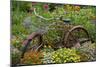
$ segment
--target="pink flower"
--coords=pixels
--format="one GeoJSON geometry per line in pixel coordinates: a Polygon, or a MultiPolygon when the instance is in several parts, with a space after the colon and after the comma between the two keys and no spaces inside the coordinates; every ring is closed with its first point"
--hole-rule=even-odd
{"type": "Polygon", "coordinates": [[[35,5],[36,3],[37,2],[32,2],[32,5],[35,5]]]}
{"type": "Polygon", "coordinates": [[[43,5],[44,9],[48,9],[50,7],[46,4],[43,5]]]}

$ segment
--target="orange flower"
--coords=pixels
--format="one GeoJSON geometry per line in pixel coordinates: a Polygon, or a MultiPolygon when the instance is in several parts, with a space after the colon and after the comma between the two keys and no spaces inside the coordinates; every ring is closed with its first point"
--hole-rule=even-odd
{"type": "Polygon", "coordinates": [[[43,55],[42,52],[29,51],[25,53],[24,57],[21,61],[22,64],[42,64],[42,62],[40,58],[44,56],[43,55]],[[27,62],[32,61],[29,63],[27,62]]]}

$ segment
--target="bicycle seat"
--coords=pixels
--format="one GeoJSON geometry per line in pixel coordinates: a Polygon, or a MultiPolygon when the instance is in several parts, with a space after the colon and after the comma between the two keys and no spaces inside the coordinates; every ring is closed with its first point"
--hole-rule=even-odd
{"type": "Polygon", "coordinates": [[[63,22],[67,24],[68,24],[72,21],[69,19],[62,19],[63,22]]]}

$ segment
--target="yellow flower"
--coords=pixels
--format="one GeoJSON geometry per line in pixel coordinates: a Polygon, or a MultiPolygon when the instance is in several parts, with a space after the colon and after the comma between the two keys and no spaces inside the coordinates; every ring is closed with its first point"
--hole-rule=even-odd
{"type": "Polygon", "coordinates": [[[75,11],[79,11],[80,10],[80,6],[75,6],[74,9],[75,11]]]}
{"type": "Polygon", "coordinates": [[[51,48],[50,44],[48,47],[51,48]]]}
{"type": "Polygon", "coordinates": [[[66,63],[66,60],[64,60],[64,63],[66,63]]]}
{"type": "Polygon", "coordinates": [[[44,47],[47,47],[45,44],[44,47]]]}

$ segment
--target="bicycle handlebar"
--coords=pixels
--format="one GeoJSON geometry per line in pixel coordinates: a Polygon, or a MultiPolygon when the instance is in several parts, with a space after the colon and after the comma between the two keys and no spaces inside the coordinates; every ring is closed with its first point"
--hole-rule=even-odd
{"type": "Polygon", "coordinates": [[[64,15],[61,15],[57,18],[46,18],[40,15],[36,12],[36,8],[34,8],[34,12],[35,16],[36,16],[42,19],[47,20],[55,20],[53,19],[58,20],[62,20],[60,18],[64,17],[62,16],[64,15]]]}

